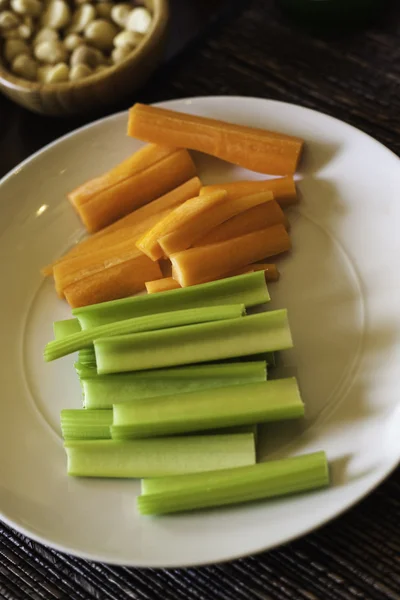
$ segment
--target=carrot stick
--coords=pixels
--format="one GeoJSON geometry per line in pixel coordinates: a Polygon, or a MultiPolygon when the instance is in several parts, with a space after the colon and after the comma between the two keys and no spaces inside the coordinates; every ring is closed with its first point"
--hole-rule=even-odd
{"type": "Polygon", "coordinates": [[[159,239],[189,223],[205,218],[204,216],[214,207],[224,202],[227,195],[225,191],[219,191],[212,194],[199,197],[191,198],[176,208],[142,236],[137,242],[137,247],[144,253],[154,260],[160,259],[164,254],[162,249],[159,243],[159,239]]]}
{"type": "Polygon", "coordinates": [[[79,243],[75,246],[61,258],[49,265],[43,268],[41,272],[45,277],[53,274],[53,267],[64,260],[83,254],[85,254],[103,246],[103,244],[110,245],[131,237],[136,239],[147,230],[154,226],[156,222],[165,216],[174,208],[188,199],[197,195],[200,189],[201,183],[199,177],[194,177],[166,194],[122,218],[79,243]],[[125,230],[123,234],[121,230],[125,230]]]}
{"type": "Polygon", "coordinates": [[[238,197],[264,191],[271,191],[275,199],[282,208],[289,206],[298,202],[297,191],[293,177],[284,177],[277,179],[273,179],[254,181],[238,181],[226,183],[203,186],[200,192],[200,195],[206,194],[223,189],[228,192],[228,198],[232,200],[238,197]]]}
{"type": "Polygon", "coordinates": [[[75,207],[78,207],[94,197],[98,193],[111,187],[126,179],[134,174],[143,170],[176,151],[176,148],[161,147],[154,144],[148,144],[109,171],[102,175],[86,182],[68,194],[68,198],[75,207]]]}
{"type": "Polygon", "coordinates": [[[164,194],[194,176],[196,172],[194,164],[187,150],[178,150],[149,167],[139,172],[111,187],[95,195],[92,199],[77,207],[80,216],[86,228],[90,232],[97,231],[164,194]]]}
{"type": "MultiPolygon", "coordinates": [[[[135,245],[135,240],[130,239],[111,247],[106,246],[100,250],[65,260],[55,265],[53,272],[56,290],[62,298],[64,289],[73,283],[91,275],[104,269],[137,257],[142,254],[135,245]]],[[[150,279],[147,276],[146,280],[150,279]]]]}
{"type": "Polygon", "coordinates": [[[145,289],[145,281],[149,279],[155,279],[162,276],[157,262],[153,262],[146,256],[142,254],[134,258],[126,261],[117,265],[103,269],[103,270],[69,285],[65,290],[65,296],[70,306],[74,308],[126,297],[137,293],[145,289]]]}
{"type": "Polygon", "coordinates": [[[239,275],[258,271],[262,270],[265,274],[265,278],[267,282],[273,282],[279,280],[280,274],[275,264],[265,263],[254,263],[244,267],[240,268],[230,272],[227,276],[235,276],[239,275]]]}
{"type": "Polygon", "coordinates": [[[144,141],[156,143],[162,145],[168,145],[200,151],[257,172],[280,175],[293,174],[296,170],[303,144],[302,139],[261,129],[244,126],[145,105],[137,103],[129,110],[128,135],[138,138],[144,141]]]}
{"type": "Polygon", "coordinates": [[[177,289],[181,287],[177,281],[171,277],[167,277],[160,279],[146,282],[145,284],[148,294],[171,290],[173,289],[177,289]]]}
{"type": "Polygon", "coordinates": [[[278,224],[286,224],[286,218],[282,210],[274,199],[273,200],[254,207],[226,221],[204,235],[204,236],[192,245],[196,247],[204,246],[224,241],[272,226],[278,224]]]}
{"type": "Polygon", "coordinates": [[[182,287],[193,285],[216,278],[224,274],[257,261],[289,250],[291,246],[289,236],[284,226],[280,224],[268,228],[225,241],[197,248],[192,248],[175,254],[170,257],[173,268],[173,276],[182,287]]]}
{"type": "MultiPolygon", "coordinates": [[[[181,226],[157,241],[163,250],[165,255],[169,256],[174,253],[187,249],[206,234],[222,223],[237,215],[239,216],[248,210],[254,207],[273,200],[273,194],[269,191],[238,198],[213,205],[199,218],[188,220],[180,225],[181,226]]],[[[181,205],[177,210],[183,210],[185,205],[181,205]]]]}
{"type": "Polygon", "coordinates": [[[161,270],[164,278],[172,277],[172,267],[171,263],[169,259],[160,259],[159,264],[161,270]]]}
{"type": "MultiPolygon", "coordinates": [[[[225,279],[225,278],[258,271],[263,270],[265,274],[265,280],[269,282],[278,280],[280,275],[278,270],[275,264],[263,263],[254,263],[227,273],[212,280],[221,279],[225,279]]],[[[177,289],[181,287],[177,281],[171,277],[164,277],[164,278],[153,281],[146,282],[146,288],[148,293],[155,293],[172,289],[177,289]]]]}

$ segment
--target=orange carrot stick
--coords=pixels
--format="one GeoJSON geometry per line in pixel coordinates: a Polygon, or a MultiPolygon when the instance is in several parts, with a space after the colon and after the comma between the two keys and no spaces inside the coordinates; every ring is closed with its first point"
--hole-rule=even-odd
{"type": "Polygon", "coordinates": [[[257,172],[280,175],[293,174],[296,170],[303,144],[302,139],[261,129],[244,126],[140,104],[136,104],[129,110],[128,135],[138,138],[144,141],[190,149],[200,151],[257,172]]]}
{"type": "MultiPolygon", "coordinates": [[[[239,216],[248,210],[254,207],[273,200],[273,194],[270,192],[262,192],[254,195],[237,198],[233,200],[221,202],[210,206],[209,210],[202,214],[200,218],[188,220],[170,233],[165,236],[161,237],[158,241],[166,256],[186,249],[193,245],[196,241],[222,223],[237,215],[239,216]]],[[[185,205],[181,205],[179,210],[183,210],[185,205]]]]}
{"type": "MultiPolygon", "coordinates": [[[[136,246],[135,241],[130,239],[113,246],[100,249],[90,253],[68,259],[57,264],[53,269],[56,291],[62,298],[64,289],[71,284],[79,280],[89,276],[104,269],[137,257],[142,254],[136,246]]],[[[145,281],[150,279],[148,276],[145,281]]]]}
{"type": "Polygon", "coordinates": [[[201,219],[214,207],[224,202],[227,195],[225,191],[219,191],[212,194],[199,197],[191,198],[176,208],[168,215],[142,236],[137,242],[137,247],[154,260],[160,259],[164,254],[162,249],[159,243],[159,239],[176,230],[183,226],[187,223],[191,223],[197,219],[201,219]]]}
{"type": "MultiPolygon", "coordinates": [[[[262,264],[254,263],[227,273],[214,279],[222,279],[243,274],[251,273],[257,271],[263,270],[265,274],[265,278],[267,282],[276,281],[279,279],[280,274],[275,264],[263,263],[262,264]]],[[[148,293],[156,293],[173,289],[177,289],[181,287],[177,281],[171,277],[163,277],[165,278],[152,281],[146,282],[146,288],[148,293]]]]}
{"type": "Polygon", "coordinates": [[[204,236],[192,245],[196,247],[204,246],[224,241],[272,226],[278,224],[286,224],[286,218],[282,210],[274,199],[268,202],[252,208],[226,221],[204,235],[204,236]]]}
{"type": "Polygon", "coordinates": [[[92,199],[77,207],[81,219],[89,232],[95,232],[123,217],[132,211],[148,203],[183,183],[196,174],[195,166],[187,150],[178,150],[149,167],[139,172],[111,187],[95,195],[92,199]]]}
{"type": "Polygon", "coordinates": [[[210,185],[202,187],[199,195],[207,194],[224,188],[228,193],[228,198],[232,200],[238,197],[264,191],[271,191],[275,199],[282,208],[289,206],[298,202],[297,191],[293,177],[284,177],[277,179],[273,179],[254,181],[238,181],[226,183],[210,185]]]}
{"type": "Polygon", "coordinates": [[[132,238],[136,239],[147,230],[154,226],[156,222],[168,214],[172,209],[181,204],[186,200],[198,194],[201,184],[199,177],[194,177],[166,194],[133,212],[79,243],[75,246],[61,258],[49,265],[43,268],[41,272],[45,277],[53,274],[53,267],[64,260],[83,254],[90,252],[105,245],[110,245],[118,243],[125,239],[132,238]]]}
{"type": "Polygon", "coordinates": [[[160,279],[146,282],[145,284],[148,294],[171,290],[173,289],[177,289],[181,287],[177,281],[171,277],[167,277],[160,279]]]}
{"type": "Polygon", "coordinates": [[[109,171],[102,175],[86,182],[68,194],[68,198],[75,207],[77,207],[91,199],[97,194],[113,186],[156,163],[162,159],[176,151],[176,148],[161,147],[154,144],[148,144],[109,171]]]}
{"type": "Polygon", "coordinates": [[[257,261],[289,250],[291,245],[289,236],[284,226],[280,224],[268,228],[225,241],[197,248],[192,248],[175,254],[170,257],[173,268],[173,276],[182,287],[193,285],[216,278],[224,274],[257,261]]]}
{"type": "Polygon", "coordinates": [[[137,257],[114,266],[103,269],[103,270],[69,285],[65,290],[65,296],[70,306],[74,308],[126,297],[133,295],[145,289],[145,281],[150,278],[155,279],[162,276],[158,263],[152,261],[146,256],[142,254],[137,257]]]}
{"type": "Polygon", "coordinates": [[[265,278],[267,282],[273,282],[279,280],[280,274],[275,264],[267,263],[255,263],[241,268],[229,273],[226,277],[229,276],[234,276],[243,274],[262,270],[265,274],[265,278]]]}

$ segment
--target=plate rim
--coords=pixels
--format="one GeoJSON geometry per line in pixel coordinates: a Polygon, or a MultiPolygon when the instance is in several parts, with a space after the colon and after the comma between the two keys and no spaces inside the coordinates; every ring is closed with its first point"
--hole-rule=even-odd
{"type": "MultiPolygon", "coordinates": [[[[251,550],[231,553],[227,556],[209,561],[201,559],[194,561],[176,563],[167,561],[162,563],[136,560],[122,561],[116,558],[78,550],[59,543],[50,541],[26,527],[19,525],[4,515],[0,505],[0,519],[19,534],[23,535],[53,550],[86,560],[114,565],[142,568],[148,567],[157,569],[172,568],[185,568],[221,564],[247,556],[259,554],[292,542],[319,529],[345,513],[357,505],[386,480],[397,468],[400,464],[400,451],[399,456],[387,462],[385,467],[380,469],[379,475],[360,493],[355,493],[354,497],[332,515],[322,517],[311,525],[302,528],[290,535],[286,535],[284,541],[268,544],[262,544],[251,550]]],[[[164,106],[178,102],[182,103],[189,102],[193,103],[205,101],[209,102],[225,100],[236,102],[261,101],[271,105],[294,107],[325,118],[345,126],[374,142],[400,162],[400,158],[396,153],[381,142],[362,130],[347,122],[324,112],[297,104],[272,99],[249,96],[212,95],[205,96],[182,97],[151,103],[155,106],[164,106]]],[[[0,179],[0,191],[3,184],[16,175],[28,164],[32,163],[38,158],[56,146],[86,130],[94,128],[102,123],[116,119],[128,114],[129,108],[97,119],[81,126],[65,134],[36,151],[18,164],[0,179]]]]}

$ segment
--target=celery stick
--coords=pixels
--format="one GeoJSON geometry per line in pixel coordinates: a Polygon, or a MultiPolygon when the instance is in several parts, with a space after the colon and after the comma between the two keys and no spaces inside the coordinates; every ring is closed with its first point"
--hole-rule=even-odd
{"type": "Polygon", "coordinates": [[[78,318],[82,329],[87,329],[98,326],[135,317],[148,316],[157,313],[193,308],[200,308],[204,306],[214,306],[224,304],[243,304],[247,307],[262,304],[270,300],[263,271],[247,274],[217,281],[174,290],[147,295],[141,295],[73,309],[72,313],[78,318]]]}
{"type": "Polygon", "coordinates": [[[218,360],[210,364],[220,364],[226,362],[245,362],[250,361],[255,362],[261,361],[265,362],[269,366],[275,366],[276,362],[275,356],[276,352],[270,351],[272,352],[266,352],[250,355],[236,357],[232,357],[228,359],[218,360]]]}
{"type": "MultiPolygon", "coordinates": [[[[110,427],[113,420],[113,410],[111,409],[62,409],[60,420],[62,433],[64,440],[111,439],[110,427]]],[[[236,434],[251,433],[256,441],[257,431],[257,425],[243,425],[241,426],[230,427],[207,431],[207,435],[236,434]]],[[[196,435],[204,435],[204,431],[192,433],[196,435]]]]}
{"type": "MultiPolygon", "coordinates": [[[[207,435],[223,434],[252,433],[254,436],[254,441],[257,445],[258,431],[258,427],[255,423],[250,425],[243,425],[228,427],[217,429],[207,430],[207,435]]],[[[205,434],[204,430],[197,432],[192,432],[192,435],[203,435],[205,434]]],[[[186,435],[185,433],[180,435],[186,435]]]]}
{"type": "Polygon", "coordinates": [[[73,334],[60,340],[50,341],[46,346],[44,353],[45,361],[51,361],[81,349],[90,348],[95,339],[155,330],[171,328],[190,324],[194,324],[239,318],[245,314],[245,306],[241,304],[235,305],[232,304],[175,311],[129,319],[96,327],[73,334]]]}
{"type": "Polygon", "coordinates": [[[97,377],[98,375],[97,370],[97,366],[93,365],[87,365],[83,364],[79,361],[78,361],[74,363],[74,367],[78,376],[82,381],[83,378],[87,379],[93,377],[97,377]]]}
{"type": "Polygon", "coordinates": [[[99,374],[160,368],[170,366],[204,362],[292,347],[292,342],[286,310],[279,310],[223,321],[192,325],[174,328],[95,340],[96,361],[99,374]]]}
{"type": "Polygon", "coordinates": [[[53,322],[53,327],[54,337],[56,340],[60,340],[68,336],[81,331],[81,327],[77,318],[70,319],[57,321],[53,322]]]}
{"type": "Polygon", "coordinates": [[[142,481],[142,495],[137,498],[138,511],[144,515],[170,513],[239,503],[281,496],[326,487],[329,483],[329,470],[326,455],[323,451],[296,457],[267,462],[247,467],[242,467],[207,473],[180,475],[147,480],[142,481]]]}
{"type": "Polygon", "coordinates": [[[297,418],[304,415],[304,407],[295,377],[263,382],[217,388],[158,398],[150,398],[129,403],[113,404],[113,424],[111,429],[112,439],[124,439],[153,437],[225,427],[297,418]]]}
{"type": "Polygon", "coordinates": [[[224,469],[255,464],[255,455],[254,436],[248,433],[227,435],[198,436],[126,441],[103,440],[89,441],[68,441],[64,443],[68,459],[68,474],[74,476],[101,477],[137,478],[224,469]]]}
{"type": "Polygon", "coordinates": [[[92,365],[96,366],[96,358],[94,348],[92,344],[91,347],[83,349],[79,351],[78,356],[79,361],[81,364],[92,365]]]}
{"type": "Polygon", "coordinates": [[[250,362],[246,363],[230,363],[179,367],[150,371],[93,376],[89,372],[89,377],[81,379],[84,395],[85,407],[89,409],[103,409],[112,408],[112,404],[132,401],[139,399],[183,393],[203,389],[235,385],[266,380],[266,367],[265,362],[250,362]]]}
{"type": "Polygon", "coordinates": [[[267,365],[272,367],[276,365],[276,359],[275,352],[271,351],[243,357],[239,359],[243,361],[249,360],[256,361],[261,361],[259,360],[265,361],[267,365]]]}
{"type": "Polygon", "coordinates": [[[110,430],[110,426],[112,423],[112,410],[94,410],[72,409],[65,409],[61,411],[61,428],[64,440],[103,439],[108,439],[111,437],[110,430]]]}

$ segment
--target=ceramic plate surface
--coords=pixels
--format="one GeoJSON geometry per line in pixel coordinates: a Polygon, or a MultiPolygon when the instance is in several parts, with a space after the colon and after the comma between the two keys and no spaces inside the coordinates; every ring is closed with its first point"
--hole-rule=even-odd
{"type": "MultiPolygon", "coordinates": [[[[332,487],[323,491],[279,500],[155,519],[138,516],[134,498],[139,492],[139,481],[68,479],[59,425],[60,409],[81,406],[80,387],[73,370],[73,356],[46,365],[42,359],[44,345],[52,336],[52,321],[71,316],[68,307],[56,297],[51,281],[43,281],[38,270],[83,236],[81,224],[64,195],[74,187],[118,163],[141,145],[126,136],[127,114],[119,114],[96,122],[57,141],[16,168],[0,185],[0,329],[1,333],[0,470],[0,516],[8,525],[52,547],[90,559],[135,566],[184,566],[226,560],[276,546],[301,535],[330,520],[368,493],[394,469],[400,458],[400,296],[399,275],[400,239],[400,163],[397,157],[373,139],[343,122],[301,107],[262,99],[231,97],[210,97],[167,102],[160,105],[181,111],[284,132],[305,138],[307,144],[297,182],[302,201],[290,214],[293,250],[290,256],[280,261],[281,281],[270,285],[273,308],[287,307],[296,349],[282,353],[281,374],[297,374],[306,406],[306,417],[303,422],[263,427],[260,445],[260,458],[288,456],[325,449],[331,465],[332,487]]],[[[195,155],[203,183],[262,177],[205,156],[195,155]]]]}

